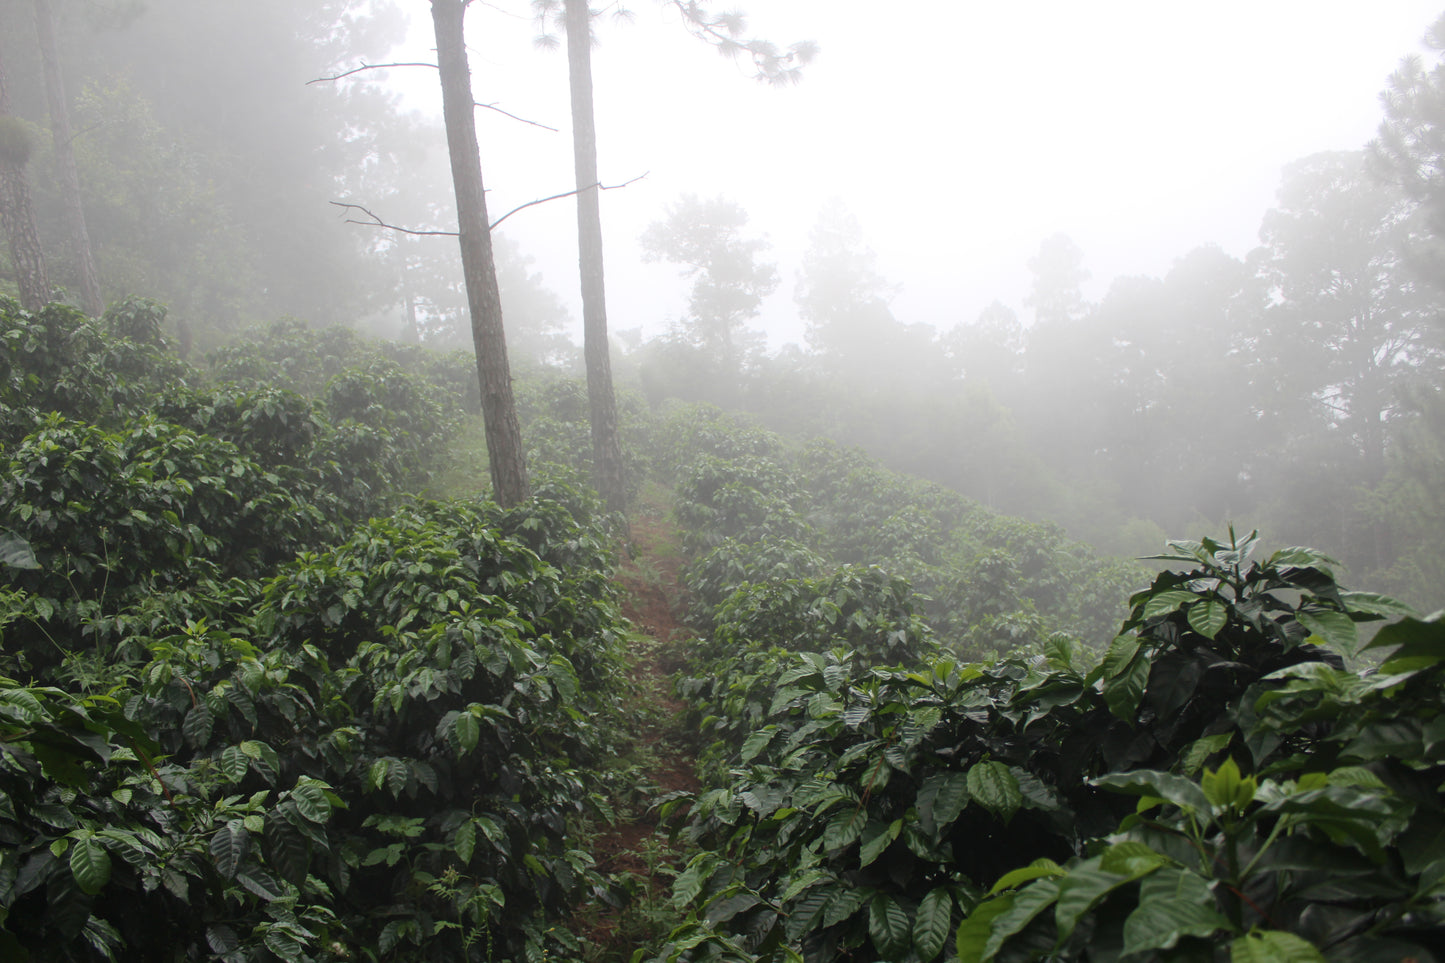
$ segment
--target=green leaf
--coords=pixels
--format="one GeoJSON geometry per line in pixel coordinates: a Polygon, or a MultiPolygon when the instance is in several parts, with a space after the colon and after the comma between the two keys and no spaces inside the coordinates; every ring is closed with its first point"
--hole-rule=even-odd
{"type": "Polygon", "coordinates": [[[717,857],[710,853],[705,852],[693,858],[674,883],[672,901],[675,909],[682,913],[698,897],[717,862],[717,857]]]}
{"type": "Polygon", "coordinates": [[[1395,649],[1387,655],[1386,664],[1380,667],[1382,672],[1390,672],[1389,664],[1402,659],[1423,660],[1419,668],[1445,659],[1445,621],[1404,618],[1397,622],[1384,626],[1366,646],[1365,650],[1378,649],[1395,649]]]}
{"type": "Polygon", "coordinates": [[[254,868],[245,872],[237,872],[236,879],[246,889],[268,902],[272,902],[281,898],[284,891],[283,887],[267,872],[259,868],[254,868]]]}
{"type": "Polygon", "coordinates": [[[1330,610],[1302,611],[1296,613],[1297,620],[1314,636],[1319,636],[1330,646],[1347,654],[1353,654],[1358,643],[1358,633],[1355,622],[1346,613],[1330,610]]]}
{"type": "Polygon", "coordinates": [[[395,798],[399,798],[408,781],[408,769],[402,760],[392,757],[381,757],[372,764],[369,771],[369,783],[377,789],[384,787],[388,789],[395,798]]]}
{"type": "Polygon", "coordinates": [[[1016,888],[1035,879],[1054,876],[1064,876],[1067,871],[1053,860],[1045,858],[1040,858],[1035,860],[1026,867],[1013,870],[1003,875],[989,891],[989,895],[994,895],[1002,891],[1016,888]]]}
{"type": "Polygon", "coordinates": [[[779,899],[780,903],[787,903],[791,901],[800,893],[816,885],[819,881],[828,877],[828,873],[819,869],[814,869],[806,872],[789,884],[779,899]]]}
{"type": "Polygon", "coordinates": [[[0,532],[0,565],[18,569],[39,569],[40,566],[30,543],[25,539],[8,531],[0,532]]]}
{"type": "Polygon", "coordinates": [[[206,934],[207,942],[211,950],[223,958],[240,947],[239,939],[232,928],[223,924],[217,924],[206,927],[206,934]]]}
{"type": "MultiPolygon", "coordinates": [[[[787,938],[791,941],[798,941],[812,931],[822,916],[825,909],[833,894],[832,888],[826,887],[817,887],[808,891],[804,899],[790,906],[785,926],[787,938]]],[[[788,903],[786,897],[783,902],[788,903]]]]}
{"type": "Polygon", "coordinates": [[[1398,616],[1415,617],[1419,614],[1411,606],[1392,597],[1376,593],[1357,591],[1341,591],[1338,595],[1348,611],[1383,617],[1393,617],[1398,616]]]}
{"type": "Polygon", "coordinates": [[[386,925],[378,937],[378,952],[384,956],[392,951],[399,944],[403,921],[393,920],[386,925]]]}
{"type": "Polygon", "coordinates": [[[1135,717],[1146,686],[1150,670],[1150,663],[1142,651],[1137,654],[1117,676],[1104,680],[1103,691],[1110,713],[1122,720],[1132,723],[1135,717]]]}
{"type": "Polygon", "coordinates": [[[221,751],[219,767],[221,773],[229,782],[238,783],[244,778],[249,768],[249,760],[243,751],[237,746],[229,746],[221,751]]]}
{"type": "Polygon", "coordinates": [[[1115,678],[1128,668],[1137,653],[1141,642],[1140,638],[1132,633],[1118,636],[1112,640],[1102,663],[1105,679],[1115,678]]]}
{"type": "Polygon", "coordinates": [[[715,923],[723,923],[759,905],[760,899],[752,892],[734,884],[706,902],[704,914],[709,921],[715,923]]]}
{"type": "Polygon", "coordinates": [[[264,779],[269,783],[274,785],[278,775],[279,761],[277,754],[274,749],[267,744],[256,740],[248,740],[241,743],[240,747],[242,751],[251,761],[252,768],[264,779]]]}
{"type": "Polygon", "coordinates": [[[940,886],[927,893],[920,903],[913,926],[913,945],[918,959],[926,963],[940,954],[946,944],[952,917],[954,902],[948,887],[940,886]]]}
{"type": "Polygon", "coordinates": [[[1291,933],[1268,930],[1255,930],[1234,940],[1231,946],[1231,963],[1326,963],[1325,957],[1309,942],[1291,933]]]}
{"type": "Polygon", "coordinates": [[[223,878],[233,878],[249,850],[250,844],[250,835],[240,820],[232,820],[223,824],[212,837],[209,847],[209,851],[218,871],[223,878]]]}
{"type": "Polygon", "coordinates": [[[209,741],[213,726],[213,719],[211,711],[204,700],[200,700],[187,712],[182,724],[182,733],[186,741],[195,748],[202,748],[209,741]]]}
{"type": "Polygon", "coordinates": [[[828,904],[824,914],[824,927],[833,926],[852,916],[871,896],[873,892],[869,887],[850,886],[835,891],[828,904]]]}
{"type": "Polygon", "coordinates": [[[1021,932],[1041,913],[1057,900],[1060,890],[1059,880],[1050,878],[1035,881],[1022,889],[997,899],[1011,898],[1012,903],[1009,909],[994,920],[983,951],[984,958],[991,959],[1009,938],[1021,932]]]}
{"type": "Polygon", "coordinates": [[[453,835],[452,846],[458,857],[464,864],[470,862],[475,848],[476,830],[475,824],[470,820],[465,820],[458,825],[453,835]]]}
{"type": "Polygon", "coordinates": [[[777,726],[771,725],[762,729],[752,732],[744,743],[740,753],[740,761],[745,763],[750,761],[763,751],[780,731],[777,726]]]}
{"type": "Polygon", "coordinates": [[[1306,547],[1287,547],[1274,552],[1266,561],[1266,565],[1281,568],[1313,568],[1328,572],[1331,566],[1338,566],[1338,562],[1329,556],[1306,547]]]}
{"type": "Polygon", "coordinates": [[[860,850],[860,867],[866,867],[879,857],[899,835],[902,829],[902,819],[897,819],[890,823],[870,822],[866,827],[862,835],[862,844],[860,850]]]}
{"type": "Polygon", "coordinates": [[[1124,840],[1109,847],[1100,857],[1100,868],[1105,871],[1130,878],[1138,878],[1168,863],[1168,858],[1157,852],[1144,843],[1134,840],[1124,840]]]}
{"type": "Polygon", "coordinates": [[[453,724],[453,731],[457,743],[459,756],[471,752],[478,745],[481,729],[479,719],[469,711],[459,712],[453,724]]]}
{"type": "Polygon", "coordinates": [[[950,771],[930,775],[924,780],[918,795],[916,804],[919,820],[927,832],[940,833],[954,822],[968,802],[967,776],[962,772],[950,771]]]}
{"type": "Polygon", "coordinates": [[[1200,788],[1210,803],[1219,808],[1230,808],[1236,811],[1243,811],[1253,800],[1257,790],[1257,781],[1252,777],[1243,777],[1234,759],[1230,756],[1215,770],[1205,769],[1200,779],[1200,788]]]}
{"type": "Polygon", "coordinates": [[[993,759],[973,765],[967,773],[967,784],[970,796],[1006,823],[1022,804],[1023,798],[1018,781],[1007,765],[993,759]]]}
{"type": "Polygon", "coordinates": [[[292,801],[296,804],[297,810],[305,819],[318,824],[328,821],[332,812],[332,806],[326,795],[326,784],[302,776],[290,794],[292,801]]]}
{"type": "Polygon", "coordinates": [[[97,895],[109,880],[111,875],[111,859],[105,848],[94,836],[85,835],[76,839],[70,851],[69,863],[72,874],[82,891],[89,895],[97,895]]]}
{"type": "Polygon", "coordinates": [[[1206,813],[1210,811],[1210,802],[1200,787],[1189,779],[1169,773],[1147,770],[1138,770],[1125,773],[1111,773],[1089,780],[1090,784],[1129,795],[1155,797],[1190,811],[1206,813]]]}
{"type": "Polygon", "coordinates": [[[991,940],[995,920],[1011,911],[1017,894],[1012,891],[999,896],[985,900],[978,904],[960,925],[957,931],[955,947],[959,963],[983,963],[985,951],[991,940]]]}
{"type": "Polygon", "coordinates": [[[1169,868],[1158,871],[1144,879],[1140,886],[1138,906],[1125,921],[1123,953],[1127,955],[1152,950],[1173,948],[1182,936],[1208,938],[1218,930],[1231,928],[1229,922],[1216,910],[1214,896],[1207,882],[1196,874],[1180,869],[1169,868]]]}
{"type": "Polygon", "coordinates": [[[266,934],[263,941],[268,949],[282,960],[290,962],[303,960],[305,947],[286,931],[273,926],[266,934]]]}
{"type": "Polygon", "coordinates": [[[1187,621],[1196,632],[1209,639],[1213,640],[1228,622],[1228,606],[1219,600],[1210,598],[1189,607],[1187,614],[1187,621]]]}
{"type": "Polygon", "coordinates": [[[1062,945],[1072,933],[1080,918],[1106,896],[1119,887],[1131,881],[1129,877],[1102,870],[1101,858],[1093,858],[1079,863],[1071,867],[1067,876],[1057,881],[1058,891],[1055,915],[1057,928],[1057,945],[1062,945]]]}
{"type": "Polygon", "coordinates": [[[834,853],[846,848],[859,838],[866,822],[866,815],[857,809],[837,814],[829,822],[823,833],[821,844],[824,853],[834,853]]]}
{"type": "Polygon", "coordinates": [[[285,819],[268,819],[262,838],[263,850],[267,863],[282,879],[297,885],[305,880],[310,862],[310,853],[306,838],[285,819]]]}
{"type": "Polygon", "coordinates": [[[910,922],[908,914],[901,905],[884,893],[877,893],[870,902],[869,921],[869,933],[875,948],[886,958],[899,958],[908,951],[911,941],[910,922]]]}
{"type": "Polygon", "coordinates": [[[1153,594],[1144,605],[1143,617],[1147,619],[1171,613],[1183,606],[1190,603],[1199,601],[1200,597],[1197,593],[1191,591],[1179,589],[1173,589],[1153,594]]]}
{"type": "Polygon", "coordinates": [[[1231,742],[1234,734],[1226,732],[1202,737],[1194,741],[1185,752],[1181,764],[1181,769],[1187,775],[1193,775],[1201,769],[1209,757],[1225,749],[1231,742]]]}

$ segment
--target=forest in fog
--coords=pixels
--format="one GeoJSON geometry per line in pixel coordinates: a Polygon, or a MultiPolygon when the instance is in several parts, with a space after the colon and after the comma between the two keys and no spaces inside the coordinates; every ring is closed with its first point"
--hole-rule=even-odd
{"type": "MultiPolygon", "coordinates": [[[[802,238],[772,238],[730,184],[701,179],[657,203],[625,244],[602,229],[649,175],[601,166],[608,115],[587,58],[626,18],[575,0],[311,0],[222,5],[189,0],[21,0],[0,5],[0,851],[0,960],[569,961],[580,963],[802,963],[1056,960],[1385,963],[1445,959],[1445,14],[1379,78],[1375,138],[1287,162],[1249,251],[1185,244],[1162,275],[1094,276],[1090,252],[1061,227],[1037,238],[1018,303],[1003,288],[977,317],[903,298],[851,197],[828,199],[802,238]],[[525,22],[558,86],[565,131],[509,112],[478,86],[492,17],[525,22]],[[482,119],[548,130],[568,181],[537,197],[495,180],[482,119]],[[561,209],[578,275],[543,276],[528,219],[561,209]],[[435,63],[390,63],[420,27],[435,63]]],[[[827,52],[806,39],[762,37],[745,17],[696,0],[664,0],[632,12],[679,26],[679,42],[728,55],[741,83],[800,90],[827,52]]],[[[996,280],[959,262],[973,287],[996,280]]]]}
{"type": "MultiPolygon", "coordinates": [[[[894,283],[880,271],[864,227],[840,199],[820,211],[799,264],[780,264],[723,185],[703,184],[660,209],[634,250],[609,251],[610,261],[643,258],[675,266],[691,289],[644,337],[635,317],[614,326],[614,368],[649,400],[705,400],[755,413],[768,427],[860,445],[897,467],[953,487],[1007,513],[1055,521],[1108,553],[1150,552],[1164,536],[1232,523],[1265,531],[1272,542],[1326,546],[1357,576],[1427,605],[1445,576],[1433,547],[1442,535],[1440,286],[1433,268],[1432,194],[1420,143],[1302,156],[1282,171],[1276,204],[1259,222],[1259,247],[1237,259],[1210,245],[1180,251],[1165,277],[1115,277],[1095,304],[1083,299],[1089,256],[1062,233],[1040,239],[1025,304],[996,304],[966,320],[894,316],[894,283]],[[762,299],[790,279],[806,343],[772,347],[754,326],[762,299]]],[[[471,344],[454,243],[345,223],[332,201],[351,200],[413,230],[447,230],[452,208],[443,131],[366,74],[308,86],[362,62],[383,62],[403,23],[401,11],[381,4],[289,4],[224,25],[226,45],[187,43],[216,30],[216,12],[197,4],[60,5],[59,51],[73,101],[76,165],[104,300],[135,293],[161,300],[198,356],[253,323],[287,315],[450,348],[471,344]]],[[[502,226],[495,244],[509,348],[515,364],[575,375],[581,370],[574,321],[558,294],[567,278],[541,278],[502,226]]],[[[10,101],[41,147],[29,168],[54,285],[79,290],[49,145],[45,93],[28,11],[22,4],[2,14],[10,101]]],[[[1391,128],[1408,137],[1433,106],[1402,74],[1391,128]]]]}

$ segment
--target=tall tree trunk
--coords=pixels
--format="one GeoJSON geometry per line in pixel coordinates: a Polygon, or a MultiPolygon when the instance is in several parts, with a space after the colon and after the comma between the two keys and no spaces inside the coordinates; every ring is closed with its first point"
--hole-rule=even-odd
{"type": "Polygon", "coordinates": [[[28,130],[19,118],[11,116],[3,57],[0,52],[0,226],[6,235],[12,262],[15,269],[21,304],[27,311],[36,312],[48,302],[50,292],[25,170],[32,148],[28,130]]]}
{"type": "Polygon", "coordinates": [[[474,115],[474,104],[464,40],[464,0],[431,0],[445,122],[457,209],[460,246],[478,368],[487,447],[495,500],[503,507],[514,507],[529,495],[524,449],[515,407],[482,178],[474,115]]]}
{"type": "Polygon", "coordinates": [[[52,129],[57,167],[65,203],[64,208],[70,240],[78,271],[82,306],[88,315],[98,316],[105,312],[86,224],[72,142],[72,134],[49,0],[35,0],[36,27],[44,73],[46,94],[52,129]]]}
{"type": "Polygon", "coordinates": [[[577,195],[579,256],[584,326],[584,354],[589,394],[594,480],[610,511],[626,513],[625,477],[618,435],[616,407],[612,378],[605,303],[604,264],[600,216],[600,184],[597,171],[597,155],[590,59],[591,36],[588,0],[565,0],[565,9],[577,195]]]}

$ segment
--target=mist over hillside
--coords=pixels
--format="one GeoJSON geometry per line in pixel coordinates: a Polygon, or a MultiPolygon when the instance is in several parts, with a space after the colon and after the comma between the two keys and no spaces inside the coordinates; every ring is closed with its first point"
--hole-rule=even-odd
{"type": "Polygon", "coordinates": [[[1286,960],[1319,963],[1445,959],[1445,134],[1445,17],[1421,8],[1222,3],[1203,13],[1154,5],[883,8],[856,0],[779,0],[749,17],[696,0],[593,10],[582,0],[202,4],[183,0],[29,0],[0,6],[0,891],[0,959],[23,961],[750,963],[1286,960]]]}

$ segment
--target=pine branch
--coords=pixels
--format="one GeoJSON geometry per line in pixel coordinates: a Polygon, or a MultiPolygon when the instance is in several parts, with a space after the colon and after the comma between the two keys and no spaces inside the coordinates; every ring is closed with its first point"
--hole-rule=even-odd
{"type": "Polygon", "coordinates": [[[331,201],[330,204],[348,210],[355,210],[361,212],[372,220],[365,221],[348,218],[343,222],[366,226],[381,227],[401,233],[417,236],[459,236],[457,231],[424,230],[412,229],[391,224],[384,221],[377,215],[365,207],[360,205],[343,202],[331,201]]]}
{"type": "Polygon", "coordinates": [[[550,131],[557,133],[558,129],[539,122],[526,119],[510,113],[498,107],[494,104],[487,104],[474,101],[474,106],[489,109],[515,120],[550,131]]]}
{"type": "MultiPolygon", "coordinates": [[[[371,220],[359,220],[347,217],[343,222],[358,225],[383,228],[414,236],[459,236],[457,231],[431,230],[412,229],[388,223],[364,206],[346,202],[331,201],[330,204],[348,211],[359,211],[371,220]]],[[[595,188],[606,191],[624,188],[646,177],[651,172],[646,172],[620,184],[606,185],[599,183],[527,202],[511,210],[490,224],[488,230],[493,230],[509,217],[525,209],[555,200],[573,196],[584,190],[595,188]]]]}
{"type": "Polygon", "coordinates": [[[368,64],[363,62],[360,66],[333,76],[316,78],[307,82],[306,85],[340,80],[348,76],[368,70],[393,68],[398,67],[428,67],[436,70],[438,65],[427,62],[406,62],[375,64],[368,64]]]}
{"type": "Polygon", "coordinates": [[[516,207],[499,218],[489,226],[493,230],[508,218],[524,209],[554,200],[576,195],[585,190],[596,188],[603,191],[624,188],[647,176],[649,172],[644,173],[618,185],[604,185],[599,182],[580,188],[531,201],[516,207]]]}

